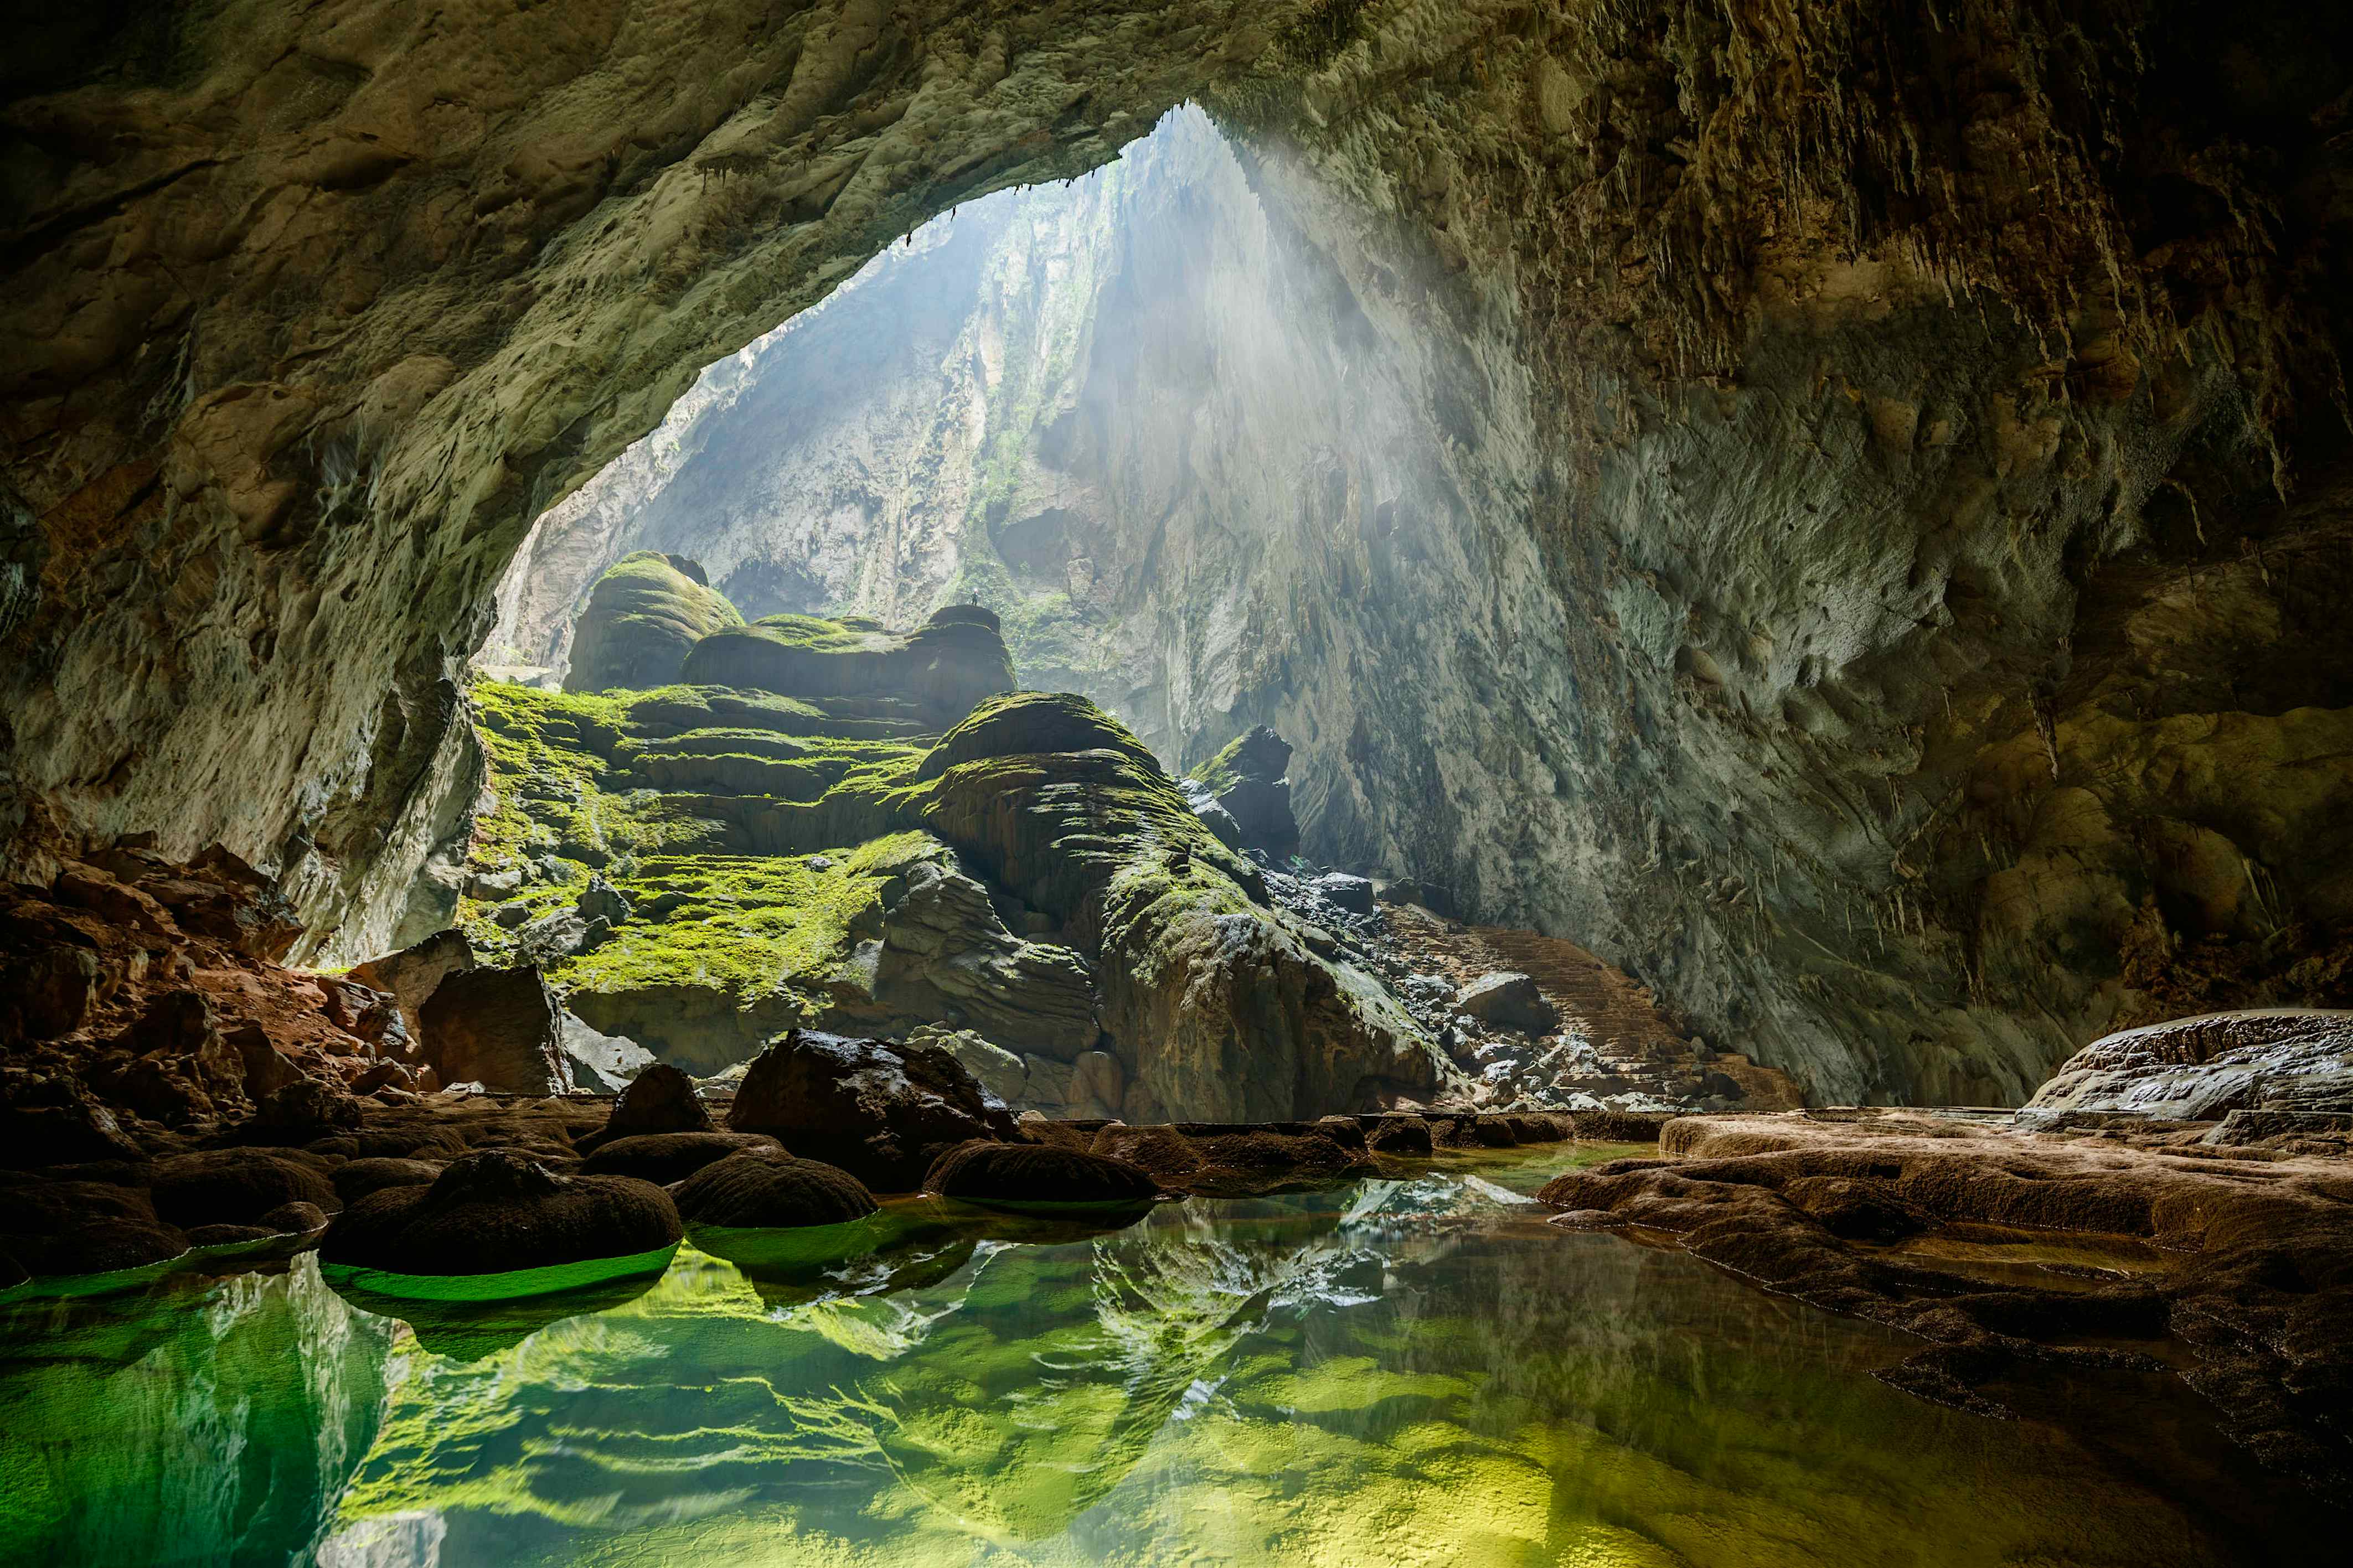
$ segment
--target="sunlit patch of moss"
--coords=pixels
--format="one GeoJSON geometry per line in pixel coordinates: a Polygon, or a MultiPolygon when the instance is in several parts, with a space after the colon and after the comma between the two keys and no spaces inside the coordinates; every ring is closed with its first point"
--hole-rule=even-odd
{"type": "Polygon", "coordinates": [[[1187,776],[1207,786],[1213,795],[1223,795],[1241,781],[1239,761],[1250,738],[1247,732],[1228,743],[1209,759],[1188,771],[1187,776]]]}
{"type": "Polygon", "coordinates": [[[888,879],[918,861],[946,857],[946,847],[921,832],[898,832],[823,857],[644,856],[616,883],[640,912],[596,950],[564,960],[552,971],[551,980],[568,992],[617,992],[686,984],[722,991],[739,1005],[789,991],[806,994],[814,1008],[823,985],[852,946],[851,924],[878,900],[888,879]]]}

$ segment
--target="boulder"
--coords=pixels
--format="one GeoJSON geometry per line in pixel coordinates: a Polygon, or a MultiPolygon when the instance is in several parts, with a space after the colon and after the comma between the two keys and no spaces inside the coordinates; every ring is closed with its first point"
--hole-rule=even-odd
{"type": "Polygon", "coordinates": [[[562,1015],[562,1047],[570,1063],[575,1088],[586,1092],[619,1095],[657,1062],[652,1053],[626,1037],[604,1035],[568,1011],[562,1015]]]}
{"type": "Polygon", "coordinates": [[[348,978],[394,997],[410,1039],[422,1041],[421,1010],[443,978],[455,972],[474,967],[475,958],[464,934],[453,928],[438,931],[410,947],[357,965],[348,972],[348,978]]]}
{"type": "Polygon", "coordinates": [[[2176,1120],[2216,1121],[2235,1110],[2353,1111],[2353,1012],[2299,1009],[2263,1009],[2201,1015],[2108,1035],[2072,1057],[2018,1113],[2030,1125],[2071,1113],[2122,1113],[2176,1120]]]}
{"type": "Polygon", "coordinates": [[[923,1183],[926,1192],[982,1205],[1032,1211],[1142,1205],[1154,1202],[1161,1193],[1159,1184],[1145,1170],[1126,1161],[1076,1150],[1043,1144],[976,1142],[949,1150],[934,1163],[923,1183]]]}
{"type": "Polygon", "coordinates": [[[349,1161],[334,1169],[330,1180],[345,1206],[384,1188],[404,1186],[429,1186],[439,1175],[445,1163],[396,1157],[367,1157],[349,1161]]]}
{"type": "Polygon", "coordinates": [[[1089,1152],[1126,1162],[1144,1170],[1169,1190],[1208,1196],[1242,1196],[1328,1186],[1377,1172],[1362,1130],[1352,1121],[1337,1121],[1309,1123],[1112,1125],[1099,1131],[1089,1152]]]}
{"type": "Polygon", "coordinates": [[[1524,973],[1498,971],[1480,976],[1462,988],[1455,1001],[1459,1012],[1479,1021],[1537,1035],[1558,1026],[1558,1011],[1545,999],[1533,978],[1524,973]]]}
{"type": "Polygon", "coordinates": [[[879,1207],[870,1191],[853,1174],[830,1164],[791,1156],[780,1148],[739,1152],[705,1166],[681,1183],[675,1196],[682,1215],[694,1225],[732,1227],[803,1227],[849,1223],[876,1213],[879,1207]]]}
{"type": "Polygon", "coordinates": [[[675,683],[691,649],[704,637],[723,628],[741,626],[742,616],[724,596],[710,587],[702,566],[686,558],[648,551],[628,554],[600,575],[575,623],[570,662],[563,685],[566,691],[598,691],[617,689],[649,689],[675,683]]]}
{"type": "Polygon", "coordinates": [[[884,914],[873,988],[874,999],[905,1016],[955,1019],[1002,1046],[1067,1058],[1092,1044],[1100,1031],[1094,1006],[1092,967],[1069,948],[1029,942],[1009,933],[982,884],[946,867],[921,860],[902,871],[903,889],[884,914]]]}
{"type": "Polygon", "coordinates": [[[631,1176],[664,1186],[680,1182],[714,1163],[747,1150],[765,1149],[783,1152],[780,1144],[767,1135],[712,1131],[638,1133],[603,1142],[580,1163],[582,1173],[631,1176]]]}
{"type": "Polygon", "coordinates": [[[184,1254],[189,1244],[182,1230],[158,1218],[147,1194],[139,1188],[101,1182],[48,1181],[20,1177],[0,1185],[0,1247],[35,1277],[75,1276],[115,1272],[163,1261],[184,1254]]]}
{"type": "Polygon", "coordinates": [[[509,969],[475,968],[443,977],[420,1010],[422,1055],[444,1084],[479,1083],[493,1092],[546,1096],[571,1089],[570,1061],[562,1049],[562,1011],[535,966],[509,969]]]}
{"type": "Polygon", "coordinates": [[[1317,895],[1345,912],[1360,915],[1370,915],[1376,911],[1375,888],[1370,879],[1338,872],[1329,872],[1312,879],[1308,885],[1317,895]]]}
{"type": "Polygon", "coordinates": [[[0,1037],[34,1040],[50,1039],[79,1028],[97,1004],[105,986],[106,968],[95,952],[79,945],[59,944],[0,960],[0,1037]]]}
{"type": "Polygon", "coordinates": [[[1025,1104],[1030,1073],[1021,1056],[1003,1048],[971,1031],[923,1026],[908,1032],[909,1042],[934,1047],[953,1056],[984,1088],[1010,1108],[1025,1104]]]}
{"type": "Polygon", "coordinates": [[[683,1233],[670,1196],[655,1184],[625,1177],[557,1174],[524,1155],[494,1149],[454,1160],[429,1186],[387,1186],[359,1199],[336,1217],[319,1247],[322,1263],[408,1276],[458,1276],[507,1273],[601,1259],[638,1259],[673,1247],[683,1233]]]}
{"type": "Polygon", "coordinates": [[[587,887],[575,901],[575,906],[586,920],[605,921],[609,926],[618,926],[632,918],[633,909],[628,900],[598,871],[592,874],[587,887]]]}
{"type": "Polygon", "coordinates": [[[96,1161],[144,1159],[144,1152],[123,1131],[111,1111],[93,1099],[78,1082],[62,1073],[46,1074],[25,1069],[0,1070],[0,1168],[29,1169],[96,1161]]]}
{"type": "Polygon", "coordinates": [[[1011,1114],[989,1099],[969,1071],[944,1051],[921,1045],[851,1039],[808,1030],[794,1030],[767,1047],[746,1069],[727,1122],[733,1131],[765,1132],[809,1155],[839,1165],[879,1191],[912,1192],[940,1152],[969,1139],[1014,1136],[1011,1114]]]}
{"type": "Polygon", "coordinates": [[[250,1225],[283,1205],[301,1203],[327,1211],[342,1208],[343,1201],[318,1157],[257,1148],[227,1148],[172,1156],[156,1161],[151,1173],[149,1191],[157,1217],[183,1227],[208,1225],[250,1225]]]}
{"type": "Polygon", "coordinates": [[[603,1127],[576,1145],[586,1153],[614,1139],[647,1134],[710,1132],[715,1127],[708,1109],[688,1074],[667,1063],[656,1063],[640,1073],[622,1090],[603,1127]]]}
{"type": "Polygon", "coordinates": [[[1298,854],[1299,833],[1285,774],[1293,749],[1269,727],[1260,724],[1229,743],[1207,763],[1193,770],[1190,777],[1207,787],[1215,802],[1235,822],[1240,847],[1260,852],[1278,866],[1298,854]]]}
{"type": "Polygon", "coordinates": [[[591,918],[575,906],[560,909],[523,924],[516,932],[515,954],[524,963],[536,967],[551,967],[563,958],[590,952],[602,945],[612,934],[611,925],[602,919],[591,918]]]}
{"type": "Polygon", "coordinates": [[[251,1120],[237,1131],[250,1141],[291,1143],[306,1142],[358,1126],[364,1116],[360,1101],[335,1087],[307,1076],[263,1095],[251,1120]]]}

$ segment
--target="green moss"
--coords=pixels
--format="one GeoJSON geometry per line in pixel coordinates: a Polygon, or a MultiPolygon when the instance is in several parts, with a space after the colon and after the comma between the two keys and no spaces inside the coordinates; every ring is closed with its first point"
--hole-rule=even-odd
{"type": "Polygon", "coordinates": [[[1241,773],[1237,764],[1244,750],[1247,735],[1232,740],[1208,760],[1188,771],[1186,776],[1205,784],[1215,795],[1223,795],[1240,782],[1241,773]]]}
{"type": "Polygon", "coordinates": [[[580,692],[654,686],[675,679],[691,648],[702,638],[720,629],[741,625],[742,617],[729,600],[682,569],[674,559],[656,552],[638,552],[625,557],[600,575],[577,622],[567,689],[580,692]]]}
{"type": "Polygon", "coordinates": [[[899,831],[825,857],[687,856],[641,858],[633,872],[616,879],[618,887],[645,914],[624,924],[603,947],[560,963],[550,978],[565,990],[608,993],[690,984],[720,991],[740,1005],[789,992],[806,997],[814,1012],[824,986],[853,945],[851,924],[880,899],[886,881],[916,861],[945,857],[945,847],[924,833],[899,831]]]}

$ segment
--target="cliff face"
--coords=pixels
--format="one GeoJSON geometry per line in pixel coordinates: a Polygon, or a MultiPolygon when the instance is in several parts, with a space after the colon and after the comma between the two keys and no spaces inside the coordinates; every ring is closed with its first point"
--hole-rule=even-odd
{"type": "MultiPolygon", "coordinates": [[[[989,188],[1088,169],[1188,95],[1232,129],[1282,279],[1332,321],[1310,382],[1375,381],[1322,404],[1240,362],[1187,358],[1216,337],[1165,316],[1134,335],[976,340],[963,423],[926,409],[939,473],[974,472],[997,583],[952,487],[881,473],[881,441],[829,437],[828,495],[923,490],[959,523],[954,563],[915,548],[937,521],[804,505],[808,583],[700,547],[731,596],[974,593],[1070,605],[1061,675],[1012,626],[1023,678],[1094,689],[1179,762],[1262,720],[1287,736],[1311,854],[1447,882],[1481,915],[1576,933],[1823,1098],[2017,1099],[2098,1027],[2181,1001],[2327,1000],[2344,906],[2342,658],[2329,590],[2347,572],[2337,358],[2352,186],[2346,19],[2296,7],[1981,1],[1902,15],[1845,0],[1808,7],[1068,6],[972,18],[955,7],[611,5],[414,17],[340,0],[294,15],[257,0],[181,23],[151,20],[15,67],[6,330],[25,347],[0,384],[10,505],[0,568],[20,859],[53,831],[158,826],[182,849],[216,836],[289,873],[318,919],[396,902],[442,739],[448,664],[483,639],[495,582],[530,521],[650,427],[697,368],[804,308],[924,217],[989,188]],[[1339,407],[1354,421],[1330,460],[1267,472],[1339,407]],[[1108,482],[1155,523],[1091,534],[1108,482]],[[1009,389],[1061,385],[1092,399],[1024,406],[1009,389]]],[[[1250,273],[1250,257],[1177,248],[1109,257],[1093,304],[1170,297],[1170,279],[1250,273]]],[[[1006,301],[1073,261],[1049,247],[987,286],[1006,301]]]]}

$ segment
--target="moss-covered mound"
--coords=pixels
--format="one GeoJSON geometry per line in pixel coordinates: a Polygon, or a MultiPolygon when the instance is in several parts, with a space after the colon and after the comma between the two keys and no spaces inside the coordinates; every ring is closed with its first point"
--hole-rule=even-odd
{"type": "Polygon", "coordinates": [[[473,691],[496,804],[478,823],[461,922],[478,954],[496,963],[588,896],[591,875],[605,877],[629,911],[592,944],[549,960],[546,973],[570,1010],[599,1032],[628,1037],[679,1068],[706,1075],[747,1060],[773,1036],[803,1025],[873,1037],[933,1025],[965,1034],[1028,1104],[1060,1113],[1082,1105],[1138,1116],[1282,1117],[1434,1094],[1449,1070],[1389,996],[1367,975],[1314,956],[1297,927],[1266,902],[1262,871],[1210,833],[1173,779],[1126,728],[1082,696],[1006,692],[1013,677],[992,615],[955,605],[903,637],[867,621],[786,616],[704,636],[681,664],[685,682],[636,691],[552,693],[484,682],[473,691]]]}
{"type": "Polygon", "coordinates": [[[886,698],[912,705],[913,711],[941,728],[956,721],[985,697],[1014,688],[1014,672],[993,615],[976,606],[958,605],[937,612],[922,628],[902,636],[859,620],[835,620],[796,615],[768,616],[753,625],[715,632],[696,644],[682,670],[686,681],[790,694],[806,700],[886,698]]]}
{"type": "Polygon", "coordinates": [[[571,661],[565,686],[569,692],[660,687],[675,680],[690,650],[709,634],[742,623],[741,616],[724,596],[710,587],[702,568],[691,560],[653,552],[639,552],[624,557],[599,577],[575,626],[571,661]]]}

